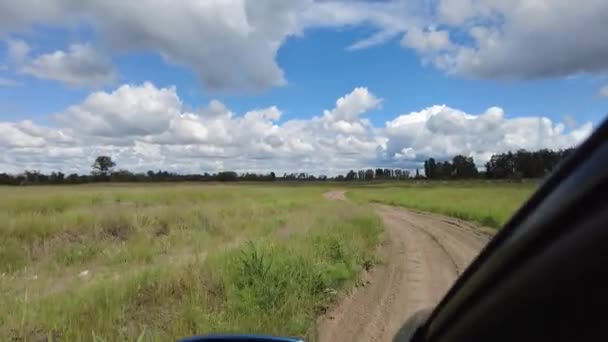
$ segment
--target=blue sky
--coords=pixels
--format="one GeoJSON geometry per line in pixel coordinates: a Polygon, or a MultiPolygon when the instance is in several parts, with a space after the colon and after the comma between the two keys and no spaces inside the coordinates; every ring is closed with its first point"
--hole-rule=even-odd
{"type": "MultiPolygon", "coordinates": [[[[321,113],[323,109],[331,108],[337,98],[358,86],[365,86],[384,98],[383,106],[369,116],[375,123],[380,124],[396,115],[418,110],[436,104],[445,104],[472,113],[482,113],[487,107],[498,106],[504,108],[508,116],[546,116],[558,121],[567,115],[580,122],[590,121],[597,124],[605,117],[608,100],[598,94],[598,90],[606,81],[606,77],[586,75],[527,81],[481,80],[450,76],[428,65],[424,65],[414,51],[400,48],[397,39],[365,50],[349,51],[347,47],[362,37],[369,29],[354,28],[350,29],[323,29],[311,30],[300,37],[290,37],[279,50],[277,57],[278,64],[284,69],[288,83],[284,86],[252,92],[207,91],[196,76],[183,67],[167,64],[155,53],[129,53],[113,58],[120,72],[121,82],[137,84],[150,80],[159,87],[175,85],[181,98],[191,107],[205,106],[211,99],[219,99],[239,113],[252,108],[276,105],[285,112],[284,118],[305,118],[321,113]]],[[[81,102],[91,90],[63,85],[59,82],[12,74],[8,71],[5,75],[11,75],[25,86],[0,87],[2,118],[48,120],[48,114],[58,112],[73,104],[81,102]]],[[[65,30],[42,29],[35,34],[40,45],[35,46],[42,52],[52,52],[72,42],[91,40],[90,34],[70,34],[65,30]]],[[[8,64],[7,46],[2,51],[3,64],[8,64]]]]}
{"type": "Polygon", "coordinates": [[[474,156],[480,165],[492,153],[521,148],[564,148],[578,144],[605,116],[608,100],[606,71],[608,48],[602,37],[608,29],[600,17],[608,8],[601,2],[580,6],[597,7],[595,11],[571,9],[560,0],[552,7],[519,11],[507,6],[492,8],[492,1],[429,1],[433,14],[417,13],[419,1],[357,2],[300,0],[252,2],[187,1],[163,12],[161,2],[147,0],[149,9],[101,3],[79,11],[90,14],[78,20],[61,20],[75,15],[63,0],[52,1],[38,9],[33,1],[0,5],[0,40],[0,127],[2,131],[0,168],[12,172],[27,168],[85,171],[91,154],[110,153],[124,166],[135,170],[167,168],[185,172],[221,169],[256,170],[289,170],[306,167],[318,172],[335,173],[339,170],[377,165],[414,168],[430,156],[445,158],[457,153],[474,156]],[[483,6],[501,12],[505,20],[495,22],[483,16],[483,6]],[[544,26],[516,27],[509,23],[530,21],[544,22],[544,26]],[[599,39],[576,41],[568,38],[596,33],[599,39]],[[168,34],[163,23],[175,26],[168,34]],[[353,45],[363,42],[365,47],[353,49],[353,45]]]}

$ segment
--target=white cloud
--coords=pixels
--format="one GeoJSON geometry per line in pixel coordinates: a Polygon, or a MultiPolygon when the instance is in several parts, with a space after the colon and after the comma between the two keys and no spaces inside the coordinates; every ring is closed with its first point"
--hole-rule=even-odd
{"type": "MultiPolygon", "coordinates": [[[[364,25],[376,31],[352,43],[347,49],[356,50],[384,43],[401,34],[402,46],[415,49],[422,59],[449,73],[468,77],[492,79],[524,79],[558,77],[583,73],[604,73],[608,71],[608,31],[608,2],[604,0],[591,0],[575,3],[570,0],[432,0],[356,1],[334,0],[321,1],[307,0],[184,0],[167,5],[166,1],[142,0],[137,2],[92,0],[88,1],[50,0],[42,2],[36,0],[0,1],[0,37],[23,31],[39,23],[72,28],[85,23],[93,28],[103,45],[115,52],[150,51],[159,54],[166,62],[190,68],[209,89],[237,90],[262,89],[283,85],[286,81],[276,58],[278,50],[289,37],[303,34],[307,29],[329,27],[337,28],[364,25]]],[[[21,46],[15,46],[15,57],[26,55],[21,46]]]]}
{"type": "Polygon", "coordinates": [[[197,74],[207,88],[218,90],[255,90],[284,85],[286,81],[282,70],[276,61],[277,51],[289,37],[299,35],[309,28],[328,27],[339,27],[371,23],[381,31],[352,44],[351,49],[365,48],[385,42],[404,30],[415,17],[410,5],[398,2],[372,3],[364,1],[353,2],[338,0],[326,1],[304,0],[186,0],[168,4],[164,1],[152,0],[142,0],[134,4],[129,2],[94,0],[81,2],[65,0],[48,0],[42,4],[36,0],[23,0],[18,2],[0,2],[0,37],[17,32],[23,32],[35,24],[41,23],[72,28],[84,23],[91,26],[105,46],[116,52],[144,51],[157,53],[169,63],[187,67],[197,74]]]}
{"type": "Polygon", "coordinates": [[[56,115],[58,127],[46,127],[27,120],[19,122],[0,122],[0,171],[17,172],[28,169],[88,172],[91,161],[98,154],[110,154],[120,167],[136,171],[166,169],[177,172],[211,172],[221,168],[240,171],[277,172],[307,171],[332,175],[361,167],[388,166],[407,168],[419,167],[422,160],[429,157],[446,158],[458,154],[472,155],[480,165],[493,153],[519,149],[564,148],[577,145],[591,133],[592,125],[588,123],[568,129],[564,125],[543,117],[506,118],[502,108],[493,107],[480,114],[471,114],[442,105],[398,116],[381,127],[374,126],[366,116],[379,107],[382,100],[364,87],[356,88],[336,101],[335,107],[309,119],[296,119],[280,122],[282,111],[275,106],[254,109],[241,114],[233,112],[218,100],[212,100],[206,107],[193,111],[186,110],[174,87],[160,88],[147,82],[140,85],[123,85],[110,92],[94,92],[81,102],[56,115]]]}
{"type": "Polygon", "coordinates": [[[400,152],[396,152],[393,157],[395,160],[400,161],[415,160],[416,156],[416,153],[414,149],[410,147],[404,147],[400,152]]]}
{"type": "Polygon", "coordinates": [[[378,45],[386,42],[390,40],[399,34],[399,31],[387,30],[382,30],[371,36],[358,41],[354,43],[347,47],[347,49],[352,51],[364,49],[378,45]]]}
{"type": "Polygon", "coordinates": [[[82,104],[69,107],[65,112],[58,114],[58,119],[62,124],[94,136],[113,137],[142,136],[161,133],[168,130],[174,117],[179,116],[182,104],[176,93],[174,88],[157,89],[153,84],[147,82],[139,86],[123,85],[111,93],[101,91],[93,93],[86,98],[82,104]]]}
{"type": "Polygon", "coordinates": [[[11,147],[37,147],[46,145],[45,139],[39,136],[29,134],[20,130],[17,124],[8,122],[2,122],[0,125],[0,146],[11,147]]]}
{"type": "Polygon", "coordinates": [[[364,87],[357,87],[350,93],[340,98],[336,102],[336,107],[332,110],[328,110],[324,111],[324,119],[332,122],[342,120],[347,122],[351,122],[358,119],[359,115],[367,111],[378,107],[381,103],[382,99],[378,98],[364,87]]]}
{"type": "Polygon", "coordinates": [[[0,2],[0,35],[24,30],[31,25],[41,22],[59,26],[75,27],[80,21],[90,25],[101,38],[102,43],[117,52],[144,51],[158,53],[166,62],[187,67],[194,71],[208,88],[234,90],[267,88],[285,83],[282,71],[275,61],[277,50],[288,36],[300,33],[302,26],[298,14],[313,4],[313,0],[290,0],[286,1],[260,0],[253,1],[231,0],[212,0],[206,1],[188,0],[171,3],[155,0],[143,0],[136,3],[98,0],[87,1],[49,0],[42,4],[36,0],[24,0],[17,2],[0,2]]]}
{"type": "Polygon", "coordinates": [[[592,127],[590,122],[565,132],[565,124],[555,123],[546,117],[531,117],[505,118],[503,109],[496,107],[489,108],[483,114],[473,115],[442,105],[427,108],[421,111],[402,115],[386,123],[385,132],[388,138],[386,155],[399,162],[406,157],[415,156],[419,161],[430,157],[447,158],[460,154],[474,157],[480,166],[487,160],[491,154],[521,149],[536,150],[544,148],[555,149],[562,149],[575,146],[591,133],[592,127]]]}
{"type": "Polygon", "coordinates": [[[438,23],[442,24],[472,40],[471,44],[461,43],[453,50],[442,54],[434,64],[448,72],[471,77],[485,78],[526,79],[564,76],[582,73],[608,72],[608,27],[605,19],[608,14],[608,2],[601,0],[593,0],[576,3],[568,0],[510,1],[478,0],[442,0],[439,4],[439,14],[438,23]]]}
{"type": "Polygon", "coordinates": [[[608,85],[601,87],[599,91],[599,95],[604,97],[608,97],[608,85]]]}
{"type": "Polygon", "coordinates": [[[430,54],[452,49],[453,45],[449,36],[449,32],[445,31],[438,31],[431,29],[423,31],[415,27],[407,31],[402,40],[401,44],[406,47],[412,48],[422,54],[430,54]]]}
{"type": "Polygon", "coordinates": [[[39,78],[59,81],[71,86],[84,87],[98,87],[115,82],[117,76],[116,72],[108,59],[102,55],[89,44],[72,44],[69,48],[67,52],[59,50],[46,54],[39,55],[31,60],[27,60],[27,49],[23,52],[15,53],[14,59],[19,61],[21,71],[39,78]]]}

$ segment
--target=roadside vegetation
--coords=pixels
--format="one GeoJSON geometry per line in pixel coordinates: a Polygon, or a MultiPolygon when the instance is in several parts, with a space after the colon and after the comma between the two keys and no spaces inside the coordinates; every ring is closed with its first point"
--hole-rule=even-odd
{"type": "Polygon", "coordinates": [[[353,285],[360,271],[374,265],[374,252],[380,238],[381,224],[369,207],[351,202],[322,200],[323,187],[281,187],[246,185],[108,185],[23,187],[0,187],[0,340],[89,340],[104,341],[127,340],[171,340],[177,337],[212,332],[254,332],[302,336],[312,336],[316,316],[322,313],[340,288],[353,285]]]}
{"type": "Polygon", "coordinates": [[[372,202],[382,203],[443,214],[474,222],[492,228],[500,228],[530,196],[539,184],[535,181],[530,181],[513,183],[509,182],[463,181],[437,181],[429,182],[389,183],[364,186],[352,188],[347,192],[347,197],[359,203],[372,202]]]}

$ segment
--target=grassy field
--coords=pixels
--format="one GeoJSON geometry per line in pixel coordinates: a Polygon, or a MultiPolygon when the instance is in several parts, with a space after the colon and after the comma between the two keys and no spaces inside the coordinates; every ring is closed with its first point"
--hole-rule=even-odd
{"type": "Polygon", "coordinates": [[[539,185],[535,182],[514,183],[498,182],[451,182],[428,182],[388,183],[352,188],[347,192],[347,196],[358,203],[376,202],[400,206],[443,214],[478,223],[488,227],[497,228],[501,227],[525,201],[539,185]]]}
{"type": "Polygon", "coordinates": [[[375,246],[379,243],[380,221],[368,208],[355,203],[326,201],[322,199],[323,187],[221,186],[185,184],[181,185],[91,185],[68,187],[0,187],[0,340],[22,339],[36,341],[48,339],[109,341],[124,340],[171,340],[176,337],[209,332],[257,332],[304,336],[310,333],[315,317],[328,305],[337,289],[353,283],[360,270],[373,264],[375,246]]]}
{"type": "Polygon", "coordinates": [[[450,215],[494,227],[502,225],[533,191],[536,183],[442,183],[409,182],[363,185],[359,183],[311,184],[294,186],[259,184],[220,185],[174,184],[0,187],[0,340],[87,340],[104,341],[127,340],[170,340],[176,337],[209,332],[254,332],[313,337],[315,317],[327,307],[337,290],[353,284],[361,270],[374,265],[374,249],[380,241],[381,223],[367,203],[380,202],[450,215]],[[352,202],[325,201],[321,194],[332,188],[344,188],[352,202]]]}

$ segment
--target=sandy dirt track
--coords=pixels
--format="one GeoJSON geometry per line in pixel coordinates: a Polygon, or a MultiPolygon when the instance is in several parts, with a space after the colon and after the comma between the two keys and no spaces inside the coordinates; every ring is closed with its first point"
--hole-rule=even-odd
{"type": "MultiPolygon", "coordinates": [[[[439,215],[420,213],[405,209],[386,205],[374,204],[374,208],[383,220],[385,227],[385,240],[379,251],[381,263],[362,276],[365,286],[357,287],[321,318],[318,325],[318,340],[323,341],[391,341],[396,333],[411,315],[422,309],[433,307],[443,296],[459,275],[479,252],[489,239],[489,235],[481,231],[471,224],[463,221],[439,215]]],[[[325,194],[326,199],[337,200],[346,200],[344,191],[333,191],[325,194]]]]}

